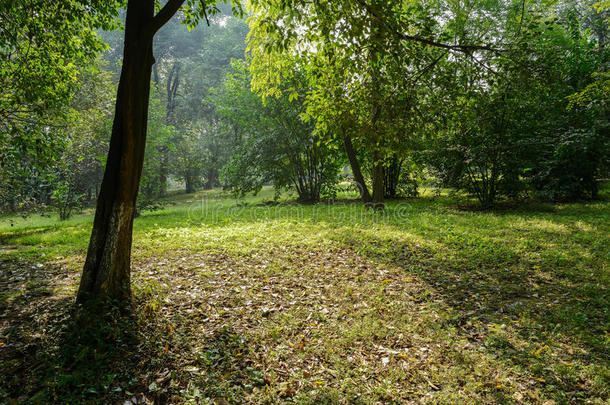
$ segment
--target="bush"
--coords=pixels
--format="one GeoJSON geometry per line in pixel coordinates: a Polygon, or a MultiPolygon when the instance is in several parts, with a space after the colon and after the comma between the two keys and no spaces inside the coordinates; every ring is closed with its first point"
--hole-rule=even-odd
{"type": "Polygon", "coordinates": [[[82,206],[82,202],[84,198],[84,194],[77,194],[73,188],[68,183],[64,182],[59,185],[53,192],[51,198],[55,206],[58,210],[60,220],[66,220],[70,218],[74,210],[78,209],[82,206]]]}
{"type": "Polygon", "coordinates": [[[600,131],[588,129],[573,129],[563,133],[548,160],[544,161],[533,177],[533,183],[538,196],[553,201],[567,201],[581,199],[592,199],[597,197],[599,188],[599,179],[609,166],[610,146],[610,139],[600,131]]]}

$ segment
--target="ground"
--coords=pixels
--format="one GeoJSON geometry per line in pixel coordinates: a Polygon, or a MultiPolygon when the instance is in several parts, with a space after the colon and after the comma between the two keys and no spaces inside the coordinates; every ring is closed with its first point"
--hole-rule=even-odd
{"type": "Polygon", "coordinates": [[[125,315],[108,305],[96,317],[73,304],[92,221],[90,210],[63,223],[52,217],[0,217],[0,402],[13,403],[167,403],[540,403],[608,403],[610,399],[610,203],[530,204],[485,211],[461,208],[451,197],[426,195],[416,199],[389,202],[385,212],[366,211],[361,204],[348,200],[319,205],[265,204],[273,193],[266,189],[260,197],[236,201],[217,191],[174,196],[163,210],[143,213],[135,222],[132,271],[133,299],[131,315],[125,315]]]}

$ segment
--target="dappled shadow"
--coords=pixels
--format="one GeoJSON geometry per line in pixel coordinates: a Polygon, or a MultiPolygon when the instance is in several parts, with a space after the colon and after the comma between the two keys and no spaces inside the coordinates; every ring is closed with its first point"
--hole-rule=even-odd
{"type": "Polygon", "coordinates": [[[555,204],[540,202],[524,202],[503,204],[490,209],[484,209],[477,206],[454,206],[455,211],[473,212],[477,214],[502,217],[515,216],[522,216],[530,220],[537,219],[550,219],[566,221],[573,221],[596,222],[603,218],[607,219],[608,215],[607,208],[607,202],[603,201],[588,201],[589,202],[555,204]]]}
{"type": "Polygon", "coordinates": [[[62,292],[57,280],[66,271],[59,266],[39,266],[14,262],[2,262],[0,283],[2,298],[0,309],[0,402],[31,403],[122,403],[127,400],[143,403],[162,403],[173,402],[174,397],[188,398],[196,401],[203,397],[240,398],[254,387],[265,383],[260,373],[253,368],[247,356],[236,355],[250,351],[244,338],[227,327],[219,330],[206,337],[191,335],[188,323],[176,324],[164,319],[158,311],[149,311],[151,304],[158,299],[153,292],[139,294],[134,300],[131,310],[119,309],[111,304],[85,308],[74,304],[72,293],[62,292]]]}
{"type": "Polygon", "coordinates": [[[0,265],[0,361],[3,371],[0,383],[0,399],[26,399],[25,393],[32,390],[28,380],[24,375],[38,372],[42,363],[39,355],[48,343],[48,335],[54,333],[50,330],[61,321],[64,308],[70,305],[68,297],[54,297],[55,279],[60,272],[58,266],[45,266],[33,263],[9,260],[1,260],[0,265]]]}
{"type": "MultiPolygon", "coordinates": [[[[541,384],[560,401],[577,401],[592,397],[607,397],[608,375],[598,374],[610,364],[610,348],[608,344],[608,331],[610,327],[610,286],[602,264],[604,259],[599,247],[583,246],[578,257],[565,257],[567,250],[559,261],[541,248],[528,255],[508,239],[490,237],[481,244],[484,248],[461,241],[451,243],[438,237],[426,244],[414,243],[362,233],[355,235],[347,242],[357,251],[380,262],[397,266],[425,281],[452,310],[444,323],[445,327],[454,328],[472,343],[481,347],[497,358],[524,372],[534,383],[541,384]],[[597,255],[598,261],[590,260],[578,266],[578,261],[597,255]]],[[[540,243],[560,243],[553,232],[541,235],[540,243]]]]}
{"type": "Polygon", "coordinates": [[[0,361],[4,372],[0,379],[0,400],[48,403],[115,402],[133,398],[151,403],[217,401],[261,403],[263,398],[318,401],[403,402],[425,397],[485,403],[523,401],[537,402],[537,396],[562,402],[608,398],[608,285],[605,270],[609,250],[603,206],[557,206],[553,214],[540,209],[476,213],[458,211],[441,200],[412,201],[404,213],[398,204],[387,204],[387,216],[378,221],[372,214],[353,224],[350,208],[360,208],[359,203],[328,207],[295,205],[296,220],[274,228],[274,221],[294,214],[277,209],[271,217],[264,207],[250,207],[233,215],[229,206],[218,219],[231,233],[205,226],[212,218],[202,217],[202,227],[190,228],[190,218],[169,213],[139,219],[139,237],[147,242],[135,247],[133,265],[134,300],[131,316],[120,316],[110,308],[93,318],[72,305],[78,274],[60,266],[11,263],[17,273],[1,271],[2,275],[20,276],[1,285],[2,331],[0,335],[0,361]],[[240,221],[270,225],[237,230],[240,221]],[[147,243],[159,237],[162,243],[147,243]],[[158,251],[166,243],[167,253],[158,251]],[[330,226],[313,227],[312,222],[330,226]]]}

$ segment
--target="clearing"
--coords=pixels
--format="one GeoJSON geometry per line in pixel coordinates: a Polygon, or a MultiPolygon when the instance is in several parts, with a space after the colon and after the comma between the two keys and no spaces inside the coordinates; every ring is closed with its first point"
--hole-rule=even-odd
{"type": "Polygon", "coordinates": [[[346,200],[332,205],[265,204],[273,192],[265,189],[260,197],[236,201],[217,191],[175,196],[163,210],[143,214],[135,222],[132,272],[135,312],[127,320],[109,311],[96,319],[85,317],[72,305],[92,223],[90,210],[63,223],[53,217],[0,217],[0,402],[56,403],[136,401],[140,403],[420,403],[607,403],[610,399],[610,202],[555,205],[530,205],[484,213],[459,209],[451,198],[430,196],[391,202],[383,213],[364,210],[362,204],[346,200]]]}

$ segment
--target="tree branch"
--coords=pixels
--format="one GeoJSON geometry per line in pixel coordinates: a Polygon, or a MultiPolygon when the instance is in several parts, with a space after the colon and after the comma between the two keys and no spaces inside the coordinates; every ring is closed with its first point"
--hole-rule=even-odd
{"type": "Polygon", "coordinates": [[[441,43],[431,40],[423,38],[404,34],[397,32],[393,33],[400,38],[406,40],[418,42],[431,46],[445,49],[453,51],[458,51],[469,54],[473,51],[482,50],[494,52],[498,53],[504,51],[485,45],[461,45],[463,44],[452,45],[441,43]]]}
{"type": "Polygon", "coordinates": [[[417,73],[411,80],[412,82],[416,82],[422,76],[432,70],[441,59],[446,56],[448,52],[443,52],[439,57],[435,59],[429,64],[418,72],[417,73]]]}
{"type": "Polygon", "coordinates": [[[366,1],[362,0],[357,0],[362,7],[386,29],[399,38],[404,40],[418,42],[426,45],[449,50],[462,52],[470,55],[474,51],[481,50],[499,53],[504,51],[485,45],[473,45],[465,44],[467,45],[460,44],[452,45],[439,42],[429,39],[405,34],[398,31],[389,26],[385,20],[368,5],[366,1]]]}
{"type": "Polygon", "coordinates": [[[206,3],[205,0],[201,0],[203,11],[204,16],[208,27],[210,26],[210,24],[206,9],[207,9],[206,3]]]}
{"type": "Polygon", "coordinates": [[[149,29],[153,35],[171,19],[180,8],[186,0],[169,0],[165,5],[153,18],[150,24],[149,29]]]}

